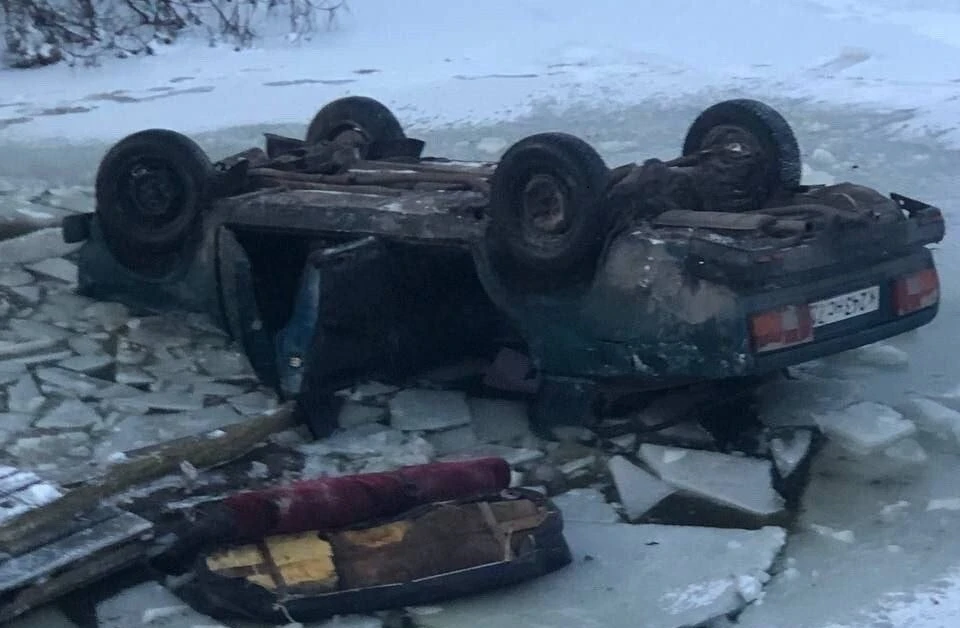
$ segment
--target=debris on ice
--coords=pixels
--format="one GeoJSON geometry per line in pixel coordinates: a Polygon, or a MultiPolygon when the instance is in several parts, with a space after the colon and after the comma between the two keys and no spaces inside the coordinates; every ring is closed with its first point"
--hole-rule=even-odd
{"type": "Polygon", "coordinates": [[[643,469],[633,464],[621,456],[615,456],[608,463],[608,467],[612,476],[621,503],[628,520],[634,522],[639,520],[654,507],[666,498],[676,492],[675,488],[643,469]]]}
{"type": "Polygon", "coordinates": [[[864,455],[886,448],[903,439],[914,435],[917,430],[915,423],[904,418],[901,413],[888,406],[873,401],[864,401],[830,412],[816,415],[817,422],[827,437],[837,442],[850,451],[864,455]]]}
{"type": "Polygon", "coordinates": [[[471,420],[470,410],[464,393],[457,391],[445,391],[418,389],[406,389],[397,393],[389,402],[391,424],[394,428],[406,431],[436,431],[470,424],[471,420]]]}
{"type": "Polygon", "coordinates": [[[639,449],[639,457],[648,466],[666,483],[719,504],[735,508],[749,514],[762,517],[774,516],[783,512],[785,504],[783,499],[772,486],[772,469],[770,461],[699,450],[686,450],[645,443],[639,449]]]}

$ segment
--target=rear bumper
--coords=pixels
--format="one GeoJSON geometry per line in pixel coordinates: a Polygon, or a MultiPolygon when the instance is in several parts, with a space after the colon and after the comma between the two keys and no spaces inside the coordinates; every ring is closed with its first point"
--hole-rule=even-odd
{"type": "Polygon", "coordinates": [[[929,323],[935,318],[940,306],[936,305],[889,322],[852,332],[839,336],[763,355],[753,356],[751,371],[746,374],[760,374],[843,352],[876,342],[913,330],[929,323]]]}

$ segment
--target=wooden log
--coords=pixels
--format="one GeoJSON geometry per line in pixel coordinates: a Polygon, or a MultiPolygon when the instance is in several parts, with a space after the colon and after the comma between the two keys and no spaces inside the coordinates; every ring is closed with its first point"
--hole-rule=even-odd
{"type": "Polygon", "coordinates": [[[214,432],[177,439],[144,450],[125,461],[113,465],[103,475],[69,492],[55,501],[22,514],[0,526],[0,550],[11,555],[19,555],[37,546],[37,537],[44,531],[96,506],[104,499],[135,486],[152,481],[178,470],[183,462],[188,462],[197,468],[215,467],[245,455],[270,435],[296,426],[293,402],[280,406],[277,411],[239,423],[226,426],[214,432]]]}
{"type": "Polygon", "coordinates": [[[348,172],[343,174],[327,175],[292,172],[267,168],[255,168],[248,171],[251,176],[264,176],[280,180],[313,183],[318,183],[342,185],[386,185],[408,183],[443,183],[467,185],[473,190],[486,193],[489,191],[489,185],[482,177],[466,174],[446,172],[411,172],[407,173],[399,172],[365,173],[348,172]]]}

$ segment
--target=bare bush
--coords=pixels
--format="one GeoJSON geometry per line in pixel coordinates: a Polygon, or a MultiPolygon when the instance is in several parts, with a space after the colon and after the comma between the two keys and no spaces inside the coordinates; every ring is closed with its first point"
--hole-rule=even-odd
{"type": "Polygon", "coordinates": [[[184,31],[203,29],[211,44],[228,43],[239,49],[249,46],[258,36],[258,27],[277,15],[289,20],[291,39],[307,38],[323,23],[328,29],[334,25],[339,11],[348,9],[345,0],[0,0],[0,21],[5,47],[4,61],[10,66],[24,68],[61,62],[93,64],[104,53],[123,57],[132,55],[153,54],[158,46],[170,44],[184,31]]]}

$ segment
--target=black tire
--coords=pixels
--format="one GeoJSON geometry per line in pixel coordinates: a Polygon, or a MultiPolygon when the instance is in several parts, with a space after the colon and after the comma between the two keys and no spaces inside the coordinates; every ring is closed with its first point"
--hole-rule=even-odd
{"type": "Polygon", "coordinates": [[[790,125],[778,111],[763,102],[749,99],[735,99],[720,102],[706,109],[698,116],[690,127],[683,144],[683,155],[692,154],[713,143],[711,135],[724,127],[731,127],[750,136],[763,154],[765,189],[760,192],[766,199],[780,191],[791,191],[800,185],[802,172],[800,151],[797,139],[790,125]]]}
{"type": "Polygon", "coordinates": [[[133,271],[162,276],[181,258],[186,248],[197,240],[200,233],[200,216],[209,199],[209,185],[214,172],[213,164],[203,150],[189,138],[179,133],[164,129],[150,129],[127,136],[112,147],[101,161],[96,178],[96,212],[107,246],[120,263],[133,271]]]}
{"type": "Polygon", "coordinates": [[[350,96],[333,101],[321,108],[309,125],[306,137],[307,144],[314,144],[324,141],[336,141],[355,146],[359,149],[362,157],[368,157],[367,151],[372,144],[406,139],[402,126],[390,109],[375,99],[362,96],[350,96]]]}
{"type": "Polygon", "coordinates": [[[610,225],[603,199],[609,180],[610,172],[600,155],[587,143],[577,137],[562,133],[541,133],[521,139],[506,151],[491,178],[489,238],[494,261],[508,275],[515,271],[531,279],[541,278],[551,283],[582,279],[585,271],[592,271],[610,225]]]}

